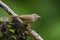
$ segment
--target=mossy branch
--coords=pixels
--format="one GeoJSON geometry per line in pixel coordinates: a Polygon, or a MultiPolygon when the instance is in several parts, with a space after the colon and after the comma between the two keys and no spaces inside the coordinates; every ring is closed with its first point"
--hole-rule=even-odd
{"type": "MultiPolygon", "coordinates": [[[[0,0],[0,7],[1,7],[7,12],[9,12],[7,13],[11,16],[18,16],[15,12],[10,9],[5,3],[0,0]]],[[[27,25],[26,30],[37,40],[43,40],[39,34],[38,34],[28,26],[27,25]]],[[[24,22],[19,18],[17,18],[17,20],[21,25],[20,26],[24,25],[22,23],[24,22]]]]}

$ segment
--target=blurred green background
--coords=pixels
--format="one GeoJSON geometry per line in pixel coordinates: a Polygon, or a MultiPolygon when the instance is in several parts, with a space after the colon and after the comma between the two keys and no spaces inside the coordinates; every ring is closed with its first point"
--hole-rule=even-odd
{"type": "MultiPolygon", "coordinates": [[[[58,0],[1,0],[8,5],[13,11],[20,15],[23,14],[30,14],[35,13],[41,16],[42,17],[35,22],[31,24],[32,28],[39,34],[41,35],[44,40],[60,40],[60,1],[58,0]]],[[[0,9],[0,17],[7,17],[10,16],[6,13],[8,12],[4,12],[6,11],[1,8],[0,9]]],[[[31,36],[31,39],[29,40],[34,40],[31,36]]]]}

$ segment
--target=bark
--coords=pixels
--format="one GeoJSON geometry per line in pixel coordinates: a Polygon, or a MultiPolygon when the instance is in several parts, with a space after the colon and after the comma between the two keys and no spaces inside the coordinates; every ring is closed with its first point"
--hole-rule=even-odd
{"type": "MultiPolygon", "coordinates": [[[[0,7],[1,7],[11,16],[18,16],[13,10],[8,7],[5,3],[0,0],[0,7]]],[[[27,25],[26,30],[35,38],[33,39],[39,40],[43,40],[39,34],[38,34],[28,26],[27,25]]],[[[23,21],[19,18],[16,18],[17,20],[21,25],[22,26],[23,25],[23,21]]]]}

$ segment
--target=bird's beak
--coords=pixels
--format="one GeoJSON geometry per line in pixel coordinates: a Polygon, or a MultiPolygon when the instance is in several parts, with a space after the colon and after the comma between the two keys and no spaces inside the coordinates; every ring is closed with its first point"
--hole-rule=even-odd
{"type": "Polygon", "coordinates": [[[38,18],[41,18],[41,16],[38,16],[38,18]]]}

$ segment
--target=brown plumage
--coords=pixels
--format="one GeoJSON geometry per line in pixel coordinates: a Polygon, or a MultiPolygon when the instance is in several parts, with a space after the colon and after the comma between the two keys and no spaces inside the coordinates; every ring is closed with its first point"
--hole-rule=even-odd
{"type": "Polygon", "coordinates": [[[13,16],[11,17],[17,18],[17,17],[21,19],[23,19],[21,20],[25,23],[23,24],[30,23],[31,23],[37,20],[40,16],[39,16],[36,14],[33,14],[29,15],[23,15],[17,16],[13,16]]]}

